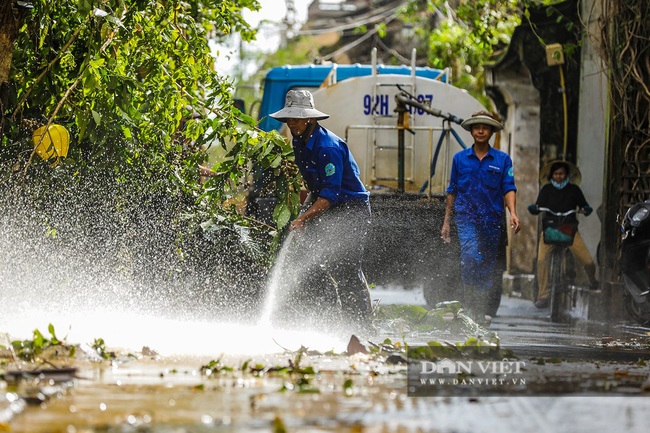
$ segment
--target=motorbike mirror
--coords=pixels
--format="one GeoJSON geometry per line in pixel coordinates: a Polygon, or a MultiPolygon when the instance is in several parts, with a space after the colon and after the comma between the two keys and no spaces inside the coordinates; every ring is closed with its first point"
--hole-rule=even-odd
{"type": "Polygon", "coordinates": [[[647,218],[649,211],[646,207],[641,207],[632,215],[631,219],[632,225],[637,226],[639,225],[639,223],[647,218]]]}

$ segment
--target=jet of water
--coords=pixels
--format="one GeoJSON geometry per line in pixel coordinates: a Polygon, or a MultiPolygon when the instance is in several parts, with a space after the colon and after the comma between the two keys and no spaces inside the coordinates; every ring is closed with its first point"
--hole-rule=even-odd
{"type": "Polygon", "coordinates": [[[271,326],[271,319],[276,307],[276,300],[278,293],[281,288],[282,278],[287,269],[286,263],[287,255],[293,241],[294,233],[290,232],[283,243],[275,263],[272,270],[271,275],[267,283],[265,300],[259,322],[260,326],[271,326]]]}

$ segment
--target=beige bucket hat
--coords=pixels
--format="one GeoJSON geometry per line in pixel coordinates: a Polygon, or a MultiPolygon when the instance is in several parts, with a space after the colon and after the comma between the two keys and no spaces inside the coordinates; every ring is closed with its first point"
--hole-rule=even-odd
{"type": "Polygon", "coordinates": [[[503,125],[499,122],[493,118],[487,115],[483,114],[474,114],[469,118],[464,120],[461,125],[466,131],[471,131],[473,125],[480,124],[491,126],[494,130],[494,132],[500,131],[503,129],[503,125]]]}
{"type": "Polygon", "coordinates": [[[582,179],[580,169],[574,164],[568,161],[562,160],[553,160],[548,163],[542,167],[539,174],[540,184],[544,185],[550,182],[550,178],[552,174],[552,171],[556,170],[559,166],[564,165],[568,170],[568,175],[570,182],[579,185],[582,179]]]}
{"type": "Polygon", "coordinates": [[[308,90],[290,90],[286,95],[285,105],[284,108],[274,113],[270,114],[270,117],[285,123],[287,119],[294,118],[304,119],[313,118],[317,120],[323,120],[329,118],[329,115],[315,109],[313,96],[308,90]]]}

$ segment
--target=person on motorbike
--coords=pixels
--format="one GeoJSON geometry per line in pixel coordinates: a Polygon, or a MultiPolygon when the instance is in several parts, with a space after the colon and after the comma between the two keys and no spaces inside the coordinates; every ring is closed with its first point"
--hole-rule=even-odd
{"type": "MultiPolygon", "coordinates": [[[[577,167],[567,161],[555,161],[550,164],[550,169],[546,178],[547,183],[542,187],[534,204],[529,205],[528,209],[531,214],[536,215],[540,213],[539,208],[548,208],[555,212],[565,212],[579,208],[579,212],[587,216],[591,214],[593,210],[586,200],[582,191],[578,185],[571,182],[571,174],[579,173],[577,167]]],[[[549,278],[549,253],[553,247],[540,239],[538,248],[537,267],[538,295],[534,305],[540,309],[549,307],[549,300],[548,282],[549,278]]],[[[578,223],[575,213],[567,216],[564,222],[576,226],[573,243],[570,247],[570,251],[577,260],[582,263],[590,283],[591,288],[598,288],[598,283],[596,277],[596,266],[577,228],[578,223]]]]}
{"type": "Polygon", "coordinates": [[[302,264],[303,277],[295,294],[296,303],[312,304],[314,315],[321,316],[326,305],[340,302],[343,317],[355,325],[367,326],[371,313],[370,293],[362,269],[364,244],[370,223],[369,193],[361,181],[358,165],[344,141],[318,123],[330,116],[315,109],[312,94],[306,90],[290,90],[286,96],[285,107],[269,116],[287,124],[293,138],[292,142],[296,163],[310,193],[303,206],[304,211],[290,223],[289,231],[294,232],[297,246],[294,250],[294,259],[302,264]],[[324,297],[330,298],[325,301],[318,301],[324,297]]]}

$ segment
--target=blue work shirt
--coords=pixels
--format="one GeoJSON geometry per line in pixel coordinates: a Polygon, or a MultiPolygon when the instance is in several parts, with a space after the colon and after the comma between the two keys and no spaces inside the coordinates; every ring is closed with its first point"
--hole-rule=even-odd
{"type": "Polygon", "coordinates": [[[508,154],[491,146],[482,160],[477,157],[473,146],[456,153],[453,158],[450,180],[446,193],[456,195],[455,204],[455,211],[457,216],[482,220],[487,218],[491,221],[500,220],[504,217],[504,195],[510,191],[516,191],[512,160],[508,154]]]}
{"type": "Polygon", "coordinates": [[[333,206],[352,201],[359,201],[368,202],[369,194],[360,179],[358,166],[344,141],[330,131],[318,124],[309,139],[304,145],[297,139],[293,138],[293,146],[296,162],[310,192],[329,201],[331,206],[333,206]]]}

